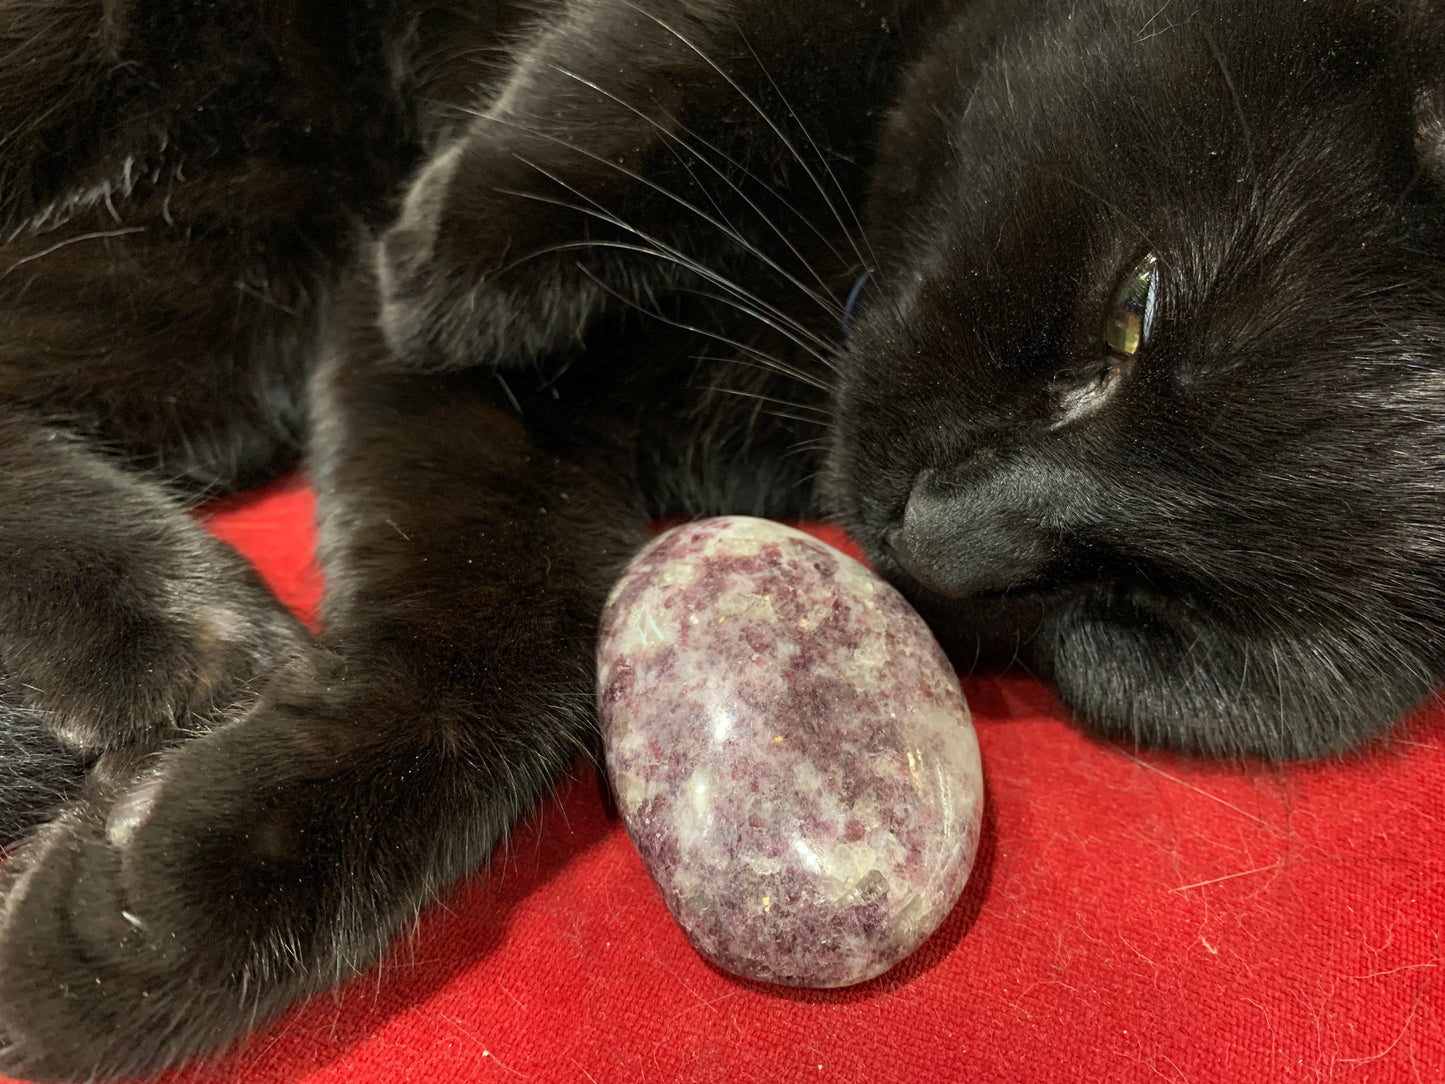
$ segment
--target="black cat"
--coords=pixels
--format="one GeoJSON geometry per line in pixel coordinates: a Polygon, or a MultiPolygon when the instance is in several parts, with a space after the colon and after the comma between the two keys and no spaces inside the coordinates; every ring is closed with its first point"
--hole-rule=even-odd
{"type": "Polygon", "coordinates": [[[577,754],[595,751],[591,655],[600,600],[656,515],[725,512],[836,515],[927,615],[962,663],[1016,656],[1050,678],[1084,725],[1125,740],[1218,755],[1317,756],[1356,744],[1429,695],[1445,671],[1445,303],[1445,12],[1438,3],[1020,0],[495,0],[82,0],[0,6],[0,570],[0,815],[13,847],[0,874],[0,1070],[37,1079],[91,1079],[150,1070],[215,1047],[371,962],[443,885],[475,869],[577,754]],[[269,476],[299,455],[303,438],[321,503],[325,635],[313,642],[230,553],[186,518],[186,502],[269,476]]]}

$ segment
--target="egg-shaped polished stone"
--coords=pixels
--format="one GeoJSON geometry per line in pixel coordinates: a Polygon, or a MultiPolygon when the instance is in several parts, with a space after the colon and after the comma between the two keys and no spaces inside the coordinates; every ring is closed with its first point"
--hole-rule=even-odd
{"type": "Polygon", "coordinates": [[[864,566],[806,534],[764,519],[724,517],[687,524],[659,537],[634,560],[614,590],[604,612],[598,656],[599,706],[609,775],[623,821],[672,914],[699,952],[724,969],[749,978],[812,988],[850,985],[882,973],[918,947],[951,910],[967,880],[977,848],[983,799],[981,767],[970,716],[953,669],[922,620],[896,591],[864,566]]]}

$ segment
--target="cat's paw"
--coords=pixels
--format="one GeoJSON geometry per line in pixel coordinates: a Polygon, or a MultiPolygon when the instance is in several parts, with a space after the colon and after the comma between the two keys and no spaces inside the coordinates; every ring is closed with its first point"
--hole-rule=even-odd
{"type": "Polygon", "coordinates": [[[97,571],[90,582],[81,581],[74,602],[37,615],[32,628],[16,622],[3,635],[6,668],[20,705],[44,718],[50,731],[68,747],[92,755],[129,747],[153,749],[170,737],[207,730],[248,704],[266,675],[302,651],[309,638],[299,622],[278,603],[237,556],[219,544],[204,540],[204,552],[187,561],[158,561],[156,566],[97,571]]]}
{"type": "Polygon", "coordinates": [[[47,582],[38,576],[28,581],[55,596],[52,606],[2,606],[8,620],[0,633],[0,756],[0,846],[6,845],[75,796],[87,765],[96,787],[123,785],[161,748],[230,723],[246,713],[271,675],[307,649],[309,635],[236,554],[185,522],[176,531],[187,543],[131,561],[120,561],[121,546],[109,566],[89,566],[47,582]]]}
{"type": "Polygon", "coordinates": [[[590,221],[586,206],[561,183],[550,179],[547,165],[512,156],[507,141],[478,132],[435,158],[414,183],[398,222],[384,235],[377,249],[377,274],[381,298],[379,322],[394,357],[409,368],[434,371],[458,369],[481,364],[517,364],[576,349],[588,324],[609,299],[603,284],[609,251],[600,234],[607,233],[607,224],[590,221]]]}
{"type": "Polygon", "coordinates": [[[476,776],[475,750],[408,732],[427,711],[424,694],[348,672],[342,661],[313,651],[275,678],[249,715],[154,756],[151,770],[114,788],[98,788],[31,836],[0,872],[0,1072],[40,1080],[87,1080],[145,1073],[217,1050],[280,1012],[298,997],[336,983],[374,960],[399,928],[442,886],[479,863],[513,812],[488,799],[476,776]]]}
{"type": "Polygon", "coordinates": [[[335,946],[316,943],[326,892],[318,879],[341,883],[340,856],[326,853],[328,834],[296,804],[319,798],[301,780],[309,773],[325,776],[331,754],[316,735],[289,741],[293,720],[273,715],[209,733],[151,758],[151,768],[114,786],[92,780],[85,799],[74,802],[15,849],[0,874],[0,1072],[38,1080],[87,1080],[150,1072],[219,1046],[273,1015],[311,984],[338,977],[306,968],[335,946]]]}
{"type": "Polygon", "coordinates": [[[149,944],[118,891],[122,853],[106,839],[104,811],[78,802],[32,834],[10,854],[0,873],[0,1073],[38,1081],[88,1080],[144,1070],[153,1058],[151,1033],[163,1031],[158,1013],[177,1012],[176,1024],[185,1027],[184,1009],[155,997],[150,964],[165,948],[149,944]],[[129,1051],[121,1040],[119,1028],[129,1028],[135,1047],[129,1051]],[[115,966],[123,958],[131,966],[115,966]]]}
{"type": "Polygon", "coordinates": [[[27,774],[53,779],[56,753],[79,765],[103,760],[108,776],[115,779],[167,744],[238,718],[273,671],[305,649],[311,638],[240,555],[206,532],[164,488],[123,468],[71,434],[41,425],[14,411],[0,410],[0,730],[0,750],[9,762],[0,773],[0,827],[28,823],[55,810],[69,795],[22,783],[27,774]]]}

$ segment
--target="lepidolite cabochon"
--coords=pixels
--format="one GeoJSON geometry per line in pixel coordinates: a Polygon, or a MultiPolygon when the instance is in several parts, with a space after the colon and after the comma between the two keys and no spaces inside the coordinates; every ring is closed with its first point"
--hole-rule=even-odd
{"type": "Polygon", "coordinates": [[[863,565],[799,531],[766,520],[725,516],[681,526],[658,538],[633,561],[606,604],[599,643],[599,704],[608,772],[623,821],[667,906],[698,951],[724,969],[749,978],[812,988],[850,985],[881,974],[919,946],[951,910],[969,876],[979,838],[983,793],[978,746],[956,675],[925,624],[897,592],[863,565]]]}

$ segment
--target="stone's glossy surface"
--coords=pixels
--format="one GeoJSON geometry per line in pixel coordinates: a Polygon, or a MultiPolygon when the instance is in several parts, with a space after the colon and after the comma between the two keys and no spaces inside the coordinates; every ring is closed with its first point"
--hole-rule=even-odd
{"type": "Polygon", "coordinates": [[[610,780],[627,830],[674,917],[704,957],[741,976],[790,985],[825,987],[855,984],[881,973],[913,951],[947,915],[965,884],[977,849],[983,798],[978,747],[955,673],[925,624],[896,591],[856,561],[796,530],[766,520],[726,517],[684,525],[662,536],[638,556],[616,587],[604,613],[599,651],[599,704],[610,780]]]}

